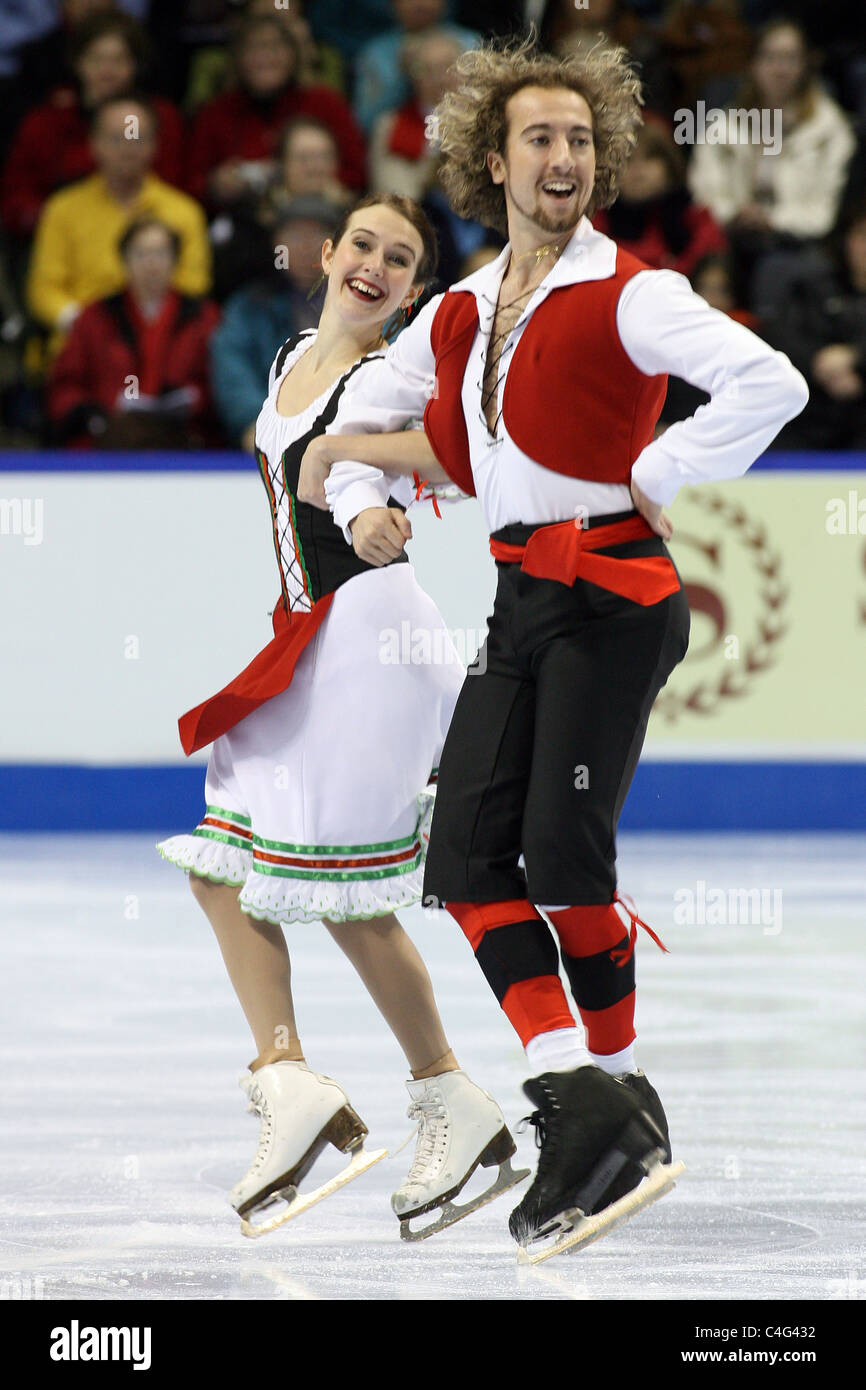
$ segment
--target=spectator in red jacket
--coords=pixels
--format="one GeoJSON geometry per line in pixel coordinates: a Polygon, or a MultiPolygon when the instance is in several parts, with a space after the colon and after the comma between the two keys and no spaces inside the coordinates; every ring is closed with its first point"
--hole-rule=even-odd
{"type": "Polygon", "coordinates": [[[318,117],[333,132],[340,152],[339,182],[356,191],[364,186],[365,155],[363,138],[345,99],[328,87],[298,85],[299,57],[294,33],[276,17],[251,16],[240,25],[232,47],[237,87],[205,104],[195,118],[188,160],[188,189],[215,210],[260,193],[276,174],[281,130],[292,117],[302,114],[318,117]]]}
{"type": "Polygon", "coordinates": [[[656,122],[648,122],[641,130],[636,146],[620,177],[620,196],[610,208],[593,216],[594,227],[655,269],[671,269],[688,276],[706,255],[727,250],[727,237],[708,209],[693,202],[685,184],[685,170],[681,152],[665,129],[656,122]]]}
{"type": "MultiPolygon", "coordinates": [[[[137,90],[143,85],[150,57],[149,41],[142,27],[126,13],[97,13],[76,26],[70,38],[69,61],[73,80],[55,89],[47,100],[25,116],[14,136],[3,174],[0,214],[8,230],[19,237],[31,236],[45,200],[61,187],[93,173],[94,163],[89,140],[90,113],[105,100],[137,90]]],[[[180,185],[182,174],[183,121],[174,104],[157,96],[150,101],[158,119],[158,142],[153,171],[170,184],[180,185]]]]}
{"type": "Polygon", "coordinates": [[[93,303],[81,312],[52,370],[45,390],[52,442],[72,447],[137,448],[193,448],[215,443],[219,439],[211,416],[208,383],[208,345],[220,314],[213,302],[180,294],[170,286],[181,244],[177,232],[153,217],[131,224],[118,243],[128,277],[125,291],[93,303]]]}

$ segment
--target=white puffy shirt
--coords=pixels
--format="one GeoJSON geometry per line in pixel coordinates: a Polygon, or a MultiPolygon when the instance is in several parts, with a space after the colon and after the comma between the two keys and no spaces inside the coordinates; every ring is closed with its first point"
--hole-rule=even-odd
{"type": "MultiPolygon", "coordinates": [[[[670,373],[707,392],[712,398],[689,419],[672,425],[644,448],[633,465],[632,478],[652,501],[669,505],[681,485],[741,476],[809,399],[805,380],[786,357],[728,316],[709,307],[680,273],[649,269],[633,276],[624,286],[617,305],[617,326],[622,346],[636,367],[647,375],[670,373]]],[[[498,259],[451,287],[474,293],[480,318],[463,381],[462,400],[476,493],[490,533],[514,522],[546,523],[629,510],[633,505],[628,486],[573,478],[537,464],[516,446],[500,417],[492,437],[481,410],[481,386],[499,290],[511,252],[507,245],[498,259]]],[[[432,300],[392,346],[382,360],[347,386],[329,434],[396,431],[420,417],[436,386],[431,326],[442,295],[432,300]]],[[[583,218],[555,264],[532,296],[504,344],[500,361],[498,407],[515,347],[536,307],[557,287],[610,277],[615,271],[617,246],[583,218]]],[[[324,489],[335,520],[351,544],[349,524],[363,509],[384,506],[390,491],[401,500],[405,489],[379,469],[351,461],[334,463],[324,489]]],[[[583,350],[576,325],[575,352],[583,350]]]]}

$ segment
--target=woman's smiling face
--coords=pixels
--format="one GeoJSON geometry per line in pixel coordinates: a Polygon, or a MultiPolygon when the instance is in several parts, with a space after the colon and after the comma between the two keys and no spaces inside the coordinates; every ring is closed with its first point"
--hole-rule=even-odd
{"type": "Polygon", "coordinates": [[[323,254],[323,267],[329,279],[328,298],[338,306],[340,313],[354,321],[385,322],[397,309],[413,301],[417,271],[423,252],[422,239],[414,227],[399,213],[384,205],[372,205],[353,213],[345,232],[338,243],[326,242],[323,254]]]}

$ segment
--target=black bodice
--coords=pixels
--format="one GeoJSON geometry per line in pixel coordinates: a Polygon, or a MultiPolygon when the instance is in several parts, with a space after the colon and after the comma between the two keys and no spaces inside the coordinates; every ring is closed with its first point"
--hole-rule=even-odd
{"type": "MultiPolygon", "coordinates": [[[[310,442],[323,433],[336,416],[339,401],[348,380],[367,358],[362,358],[337,383],[326,404],[307,432],[284,451],[280,460],[268,460],[258,448],[256,456],[268,495],[273,521],[274,542],[281,578],[283,602],[288,611],[307,610],[318,600],[358,574],[378,567],[360,559],[346,542],[331,513],[297,500],[297,487],[301,461],[310,442]]],[[[297,337],[285,344],[277,359],[276,376],[280,374],[284,360],[301,339],[297,337]]],[[[392,563],[409,562],[404,550],[392,563]]],[[[404,508],[390,496],[386,505],[404,508]]]]}

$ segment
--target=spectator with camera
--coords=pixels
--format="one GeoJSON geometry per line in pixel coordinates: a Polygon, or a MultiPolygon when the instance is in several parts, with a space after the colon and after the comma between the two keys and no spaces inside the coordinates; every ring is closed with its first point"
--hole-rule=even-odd
{"type": "Polygon", "coordinates": [[[239,25],[232,49],[237,86],[204,105],[196,115],[190,143],[187,178],[189,191],[216,212],[242,200],[260,197],[276,175],[280,134],[290,118],[304,114],[318,117],[332,131],[340,151],[340,182],[355,191],[363,187],[365,172],[365,145],[350,107],[340,95],[326,86],[299,86],[300,58],[296,39],[290,29],[274,16],[250,16],[239,25]]]}

